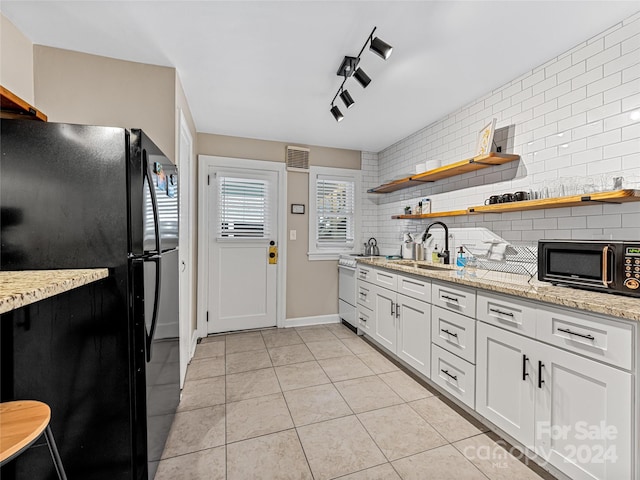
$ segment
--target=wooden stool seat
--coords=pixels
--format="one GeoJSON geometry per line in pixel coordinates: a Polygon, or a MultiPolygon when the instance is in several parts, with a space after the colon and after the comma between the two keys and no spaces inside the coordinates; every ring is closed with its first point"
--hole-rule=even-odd
{"type": "Polygon", "coordinates": [[[18,455],[36,441],[42,434],[48,425],[50,420],[51,414],[50,408],[45,404],[40,401],[17,401],[2,403],[0,405],[0,463],[4,463],[14,457],[18,455]]]}
{"type": "Polygon", "coordinates": [[[48,405],[39,401],[24,400],[0,403],[0,466],[18,456],[28,448],[44,433],[59,478],[67,480],[49,425],[51,417],[51,411],[48,405]]]}

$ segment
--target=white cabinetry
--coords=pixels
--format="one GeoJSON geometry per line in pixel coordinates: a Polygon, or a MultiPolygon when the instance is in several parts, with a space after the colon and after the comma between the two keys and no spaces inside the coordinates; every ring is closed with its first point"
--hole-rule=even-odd
{"type": "Polygon", "coordinates": [[[360,330],[380,345],[418,371],[428,377],[430,373],[431,313],[431,305],[427,302],[431,297],[431,282],[426,279],[420,279],[396,274],[376,268],[367,268],[360,270],[363,274],[358,276],[358,311],[360,330]]]}
{"type": "Polygon", "coordinates": [[[425,375],[429,377],[430,364],[430,360],[429,356],[430,352],[431,332],[430,311],[432,305],[407,296],[398,294],[397,298],[396,309],[398,323],[398,332],[396,352],[398,357],[425,375]]]}
{"type": "Polygon", "coordinates": [[[477,329],[477,375],[476,410],[494,424],[574,479],[603,479],[632,478],[632,421],[633,417],[632,374],[493,326],[479,322],[477,329]]]}

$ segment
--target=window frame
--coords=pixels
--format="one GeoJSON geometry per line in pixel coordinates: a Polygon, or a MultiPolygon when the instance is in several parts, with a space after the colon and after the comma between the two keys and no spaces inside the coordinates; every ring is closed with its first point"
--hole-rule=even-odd
{"type": "Polygon", "coordinates": [[[361,171],[359,170],[329,167],[317,167],[311,166],[309,170],[309,230],[308,257],[310,261],[325,260],[337,260],[341,254],[348,254],[357,253],[360,240],[361,171]],[[353,245],[318,247],[318,228],[317,182],[319,177],[334,177],[338,180],[350,181],[354,182],[353,229],[354,236],[353,245]]]}

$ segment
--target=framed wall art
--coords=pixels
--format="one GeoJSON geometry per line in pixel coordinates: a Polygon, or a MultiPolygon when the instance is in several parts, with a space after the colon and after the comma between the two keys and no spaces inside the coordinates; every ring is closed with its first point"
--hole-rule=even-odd
{"type": "Polygon", "coordinates": [[[476,156],[489,154],[491,152],[497,119],[495,118],[485,126],[480,131],[478,135],[477,145],[475,154],[476,156]]]}

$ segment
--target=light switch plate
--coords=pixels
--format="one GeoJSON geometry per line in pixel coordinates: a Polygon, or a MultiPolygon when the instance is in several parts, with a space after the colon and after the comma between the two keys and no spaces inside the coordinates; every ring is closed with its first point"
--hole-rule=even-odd
{"type": "Polygon", "coordinates": [[[289,240],[295,241],[297,238],[297,231],[295,230],[290,230],[289,240]]]}

